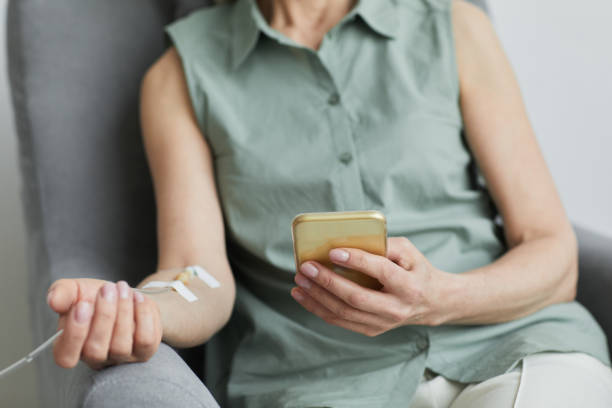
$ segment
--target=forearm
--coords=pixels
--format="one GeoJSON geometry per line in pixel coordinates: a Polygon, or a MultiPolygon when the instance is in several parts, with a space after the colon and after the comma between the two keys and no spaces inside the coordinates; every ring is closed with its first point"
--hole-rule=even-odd
{"type": "Polygon", "coordinates": [[[515,246],[495,262],[484,267],[456,275],[447,275],[448,281],[441,297],[446,304],[447,316],[444,324],[489,324],[510,321],[533,313],[548,305],[570,301],[575,298],[577,275],[577,252],[575,238],[571,232],[532,239],[515,246]]]}
{"type": "MultiPolygon", "coordinates": [[[[190,303],[174,291],[150,295],[159,307],[163,332],[163,341],[174,347],[192,347],[206,342],[227,323],[231,314],[235,297],[235,285],[229,270],[214,274],[213,270],[219,272],[221,268],[230,268],[226,264],[222,263],[218,265],[207,265],[206,269],[220,281],[222,286],[212,289],[199,279],[193,279],[188,283],[187,287],[199,300],[190,303]]],[[[172,281],[184,268],[174,268],[161,270],[149,276],[137,286],[141,287],[151,281],[172,281]]]]}

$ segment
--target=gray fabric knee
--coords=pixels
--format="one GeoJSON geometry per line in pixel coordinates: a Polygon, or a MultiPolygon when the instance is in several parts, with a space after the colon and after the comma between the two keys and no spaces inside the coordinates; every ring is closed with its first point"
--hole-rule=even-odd
{"type": "Polygon", "coordinates": [[[107,368],[94,375],[92,385],[84,397],[83,407],[90,408],[122,407],[127,406],[145,406],[149,408],[197,407],[202,408],[218,408],[219,406],[205,386],[178,355],[168,346],[162,343],[158,351],[149,361],[142,363],[125,364],[107,368]]]}

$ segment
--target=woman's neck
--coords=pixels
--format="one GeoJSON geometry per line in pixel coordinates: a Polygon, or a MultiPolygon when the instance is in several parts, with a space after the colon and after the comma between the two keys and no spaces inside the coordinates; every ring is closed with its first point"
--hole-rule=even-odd
{"type": "Polygon", "coordinates": [[[357,0],[257,0],[258,5],[264,17],[270,26],[298,43],[314,49],[318,49],[325,34],[341,20],[352,8],[357,0]]]}

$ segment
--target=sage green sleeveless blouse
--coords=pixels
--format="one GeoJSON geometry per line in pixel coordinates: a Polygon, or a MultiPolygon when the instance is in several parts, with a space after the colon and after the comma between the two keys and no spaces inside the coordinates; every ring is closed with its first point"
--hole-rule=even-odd
{"type": "Polygon", "coordinates": [[[605,335],[589,313],[577,302],[553,305],[520,320],[494,325],[424,327],[406,326],[372,338],[329,325],[302,309],[290,296],[295,270],[290,226],[293,216],[302,212],[378,209],[387,216],[389,236],[406,236],[438,268],[456,274],[494,262],[505,250],[490,198],[473,177],[473,159],[462,136],[463,126],[449,0],[360,0],[354,9],[326,35],[318,52],[305,48],[267,26],[254,0],[239,0],[230,4],[202,9],[166,28],[180,55],[197,120],[213,153],[216,180],[227,232],[228,256],[238,283],[235,313],[230,324],[207,345],[207,384],[224,407],[407,407],[426,368],[460,382],[477,382],[510,371],[525,355],[545,351],[581,351],[609,364],[605,335]]]}

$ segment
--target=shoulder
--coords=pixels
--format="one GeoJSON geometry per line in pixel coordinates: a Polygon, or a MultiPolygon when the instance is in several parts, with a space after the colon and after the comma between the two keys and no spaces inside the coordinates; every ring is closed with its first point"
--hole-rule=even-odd
{"type": "Polygon", "coordinates": [[[187,32],[195,37],[201,35],[227,31],[230,23],[234,3],[230,2],[226,2],[218,5],[202,7],[179,19],[166,26],[166,30],[170,32],[178,32],[182,33],[187,32]]]}
{"type": "Polygon", "coordinates": [[[183,59],[204,57],[207,58],[217,57],[219,53],[224,53],[230,44],[232,29],[233,3],[224,3],[219,5],[201,8],[182,18],[166,26],[165,30],[179,54],[183,59]]]}
{"type": "Polygon", "coordinates": [[[474,83],[484,84],[490,81],[497,81],[508,69],[508,62],[492,23],[488,16],[478,7],[463,0],[452,0],[452,18],[460,80],[463,84],[474,83]]]}
{"type": "Polygon", "coordinates": [[[157,100],[161,101],[170,99],[175,100],[177,96],[181,96],[185,94],[186,82],[185,76],[180,57],[174,47],[170,47],[147,71],[142,79],[141,90],[141,99],[157,100]]]}
{"type": "Polygon", "coordinates": [[[143,78],[143,82],[148,83],[152,82],[161,85],[168,82],[178,74],[182,72],[182,64],[176,48],[172,46],[165,51],[159,58],[146,72],[143,78]]]}
{"type": "Polygon", "coordinates": [[[467,1],[463,0],[450,0],[450,4],[454,28],[456,35],[468,38],[471,40],[478,40],[478,38],[491,35],[493,28],[490,19],[482,9],[467,1]]]}

